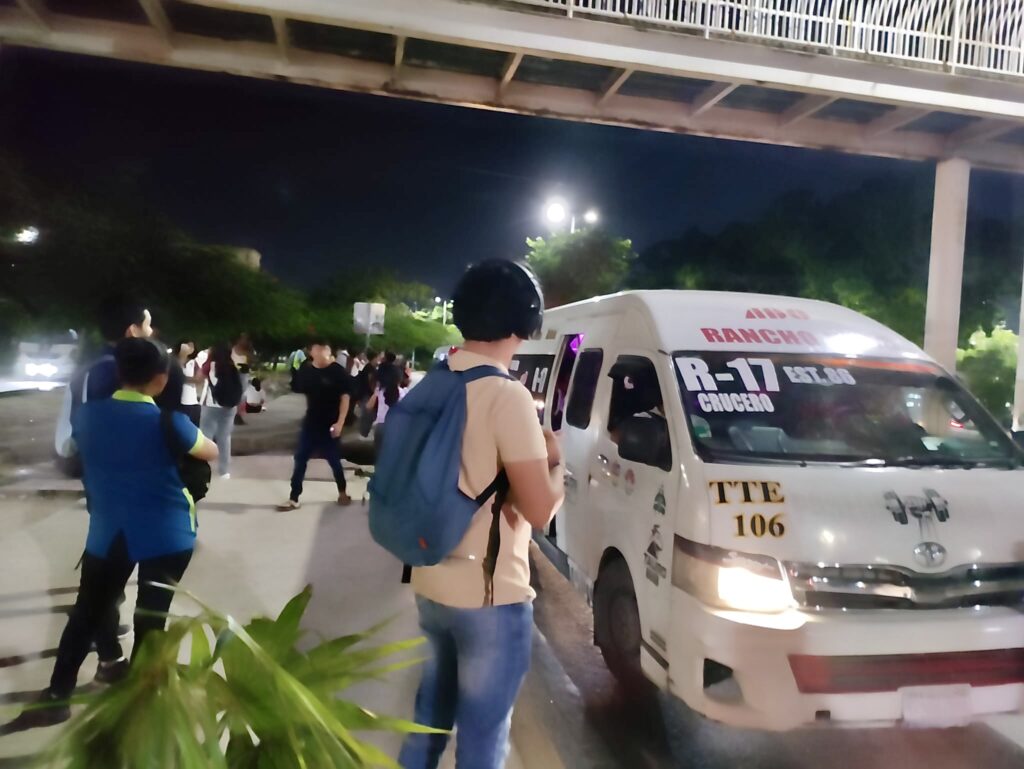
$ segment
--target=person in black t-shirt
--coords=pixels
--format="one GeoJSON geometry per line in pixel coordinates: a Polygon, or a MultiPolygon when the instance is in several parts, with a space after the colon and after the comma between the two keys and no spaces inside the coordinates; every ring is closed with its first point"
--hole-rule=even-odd
{"type": "Polygon", "coordinates": [[[339,493],[338,504],[344,506],[351,504],[351,499],[346,491],[346,481],[342,467],[339,442],[353,389],[353,380],[334,359],[330,343],[326,340],[317,340],[311,346],[309,359],[296,371],[292,385],[293,391],[307,395],[307,407],[295,455],[289,500],[277,508],[282,511],[298,509],[308,462],[315,452],[320,452],[332,469],[339,493]]]}

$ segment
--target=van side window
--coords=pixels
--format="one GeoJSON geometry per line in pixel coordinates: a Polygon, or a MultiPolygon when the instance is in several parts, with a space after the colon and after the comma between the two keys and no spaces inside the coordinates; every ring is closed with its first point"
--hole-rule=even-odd
{"type": "Polygon", "coordinates": [[[625,458],[665,469],[671,468],[671,450],[662,394],[655,366],[648,358],[641,356],[625,355],[619,357],[611,368],[608,375],[613,381],[608,423],[608,430],[611,438],[620,448],[620,455],[625,458]],[[641,453],[637,454],[636,441],[643,444],[641,453]],[[625,438],[630,445],[620,442],[625,438]]]}
{"type": "Polygon", "coordinates": [[[603,350],[587,350],[580,355],[572,382],[566,413],[566,420],[570,426],[585,429],[589,426],[597,384],[603,362],[603,350]]]}
{"type": "Polygon", "coordinates": [[[552,406],[551,426],[553,431],[557,431],[561,429],[567,401],[572,373],[584,338],[582,334],[571,333],[564,336],[562,343],[562,355],[555,382],[552,406]]]}
{"type": "Polygon", "coordinates": [[[531,392],[537,405],[538,415],[543,425],[546,399],[550,381],[550,372],[554,362],[554,355],[546,354],[523,354],[514,356],[509,369],[511,375],[516,377],[531,392]]]}

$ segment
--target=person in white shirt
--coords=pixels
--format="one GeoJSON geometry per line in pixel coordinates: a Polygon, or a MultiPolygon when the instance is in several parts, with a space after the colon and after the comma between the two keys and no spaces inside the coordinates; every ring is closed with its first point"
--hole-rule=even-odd
{"type": "Polygon", "coordinates": [[[181,398],[181,409],[198,428],[200,420],[201,410],[199,399],[198,387],[204,380],[201,363],[197,362],[195,343],[191,341],[182,341],[174,348],[174,354],[182,368],[184,376],[181,398]]]}
{"type": "Polygon", "coordinates": [[[256,414],[262,412],[266,407],[266,394],[262,387],[262,383],[260,377],[254,377],[250,382],[246,390],[244,398],[246,406],[246,412],[249,414],[256,414]]]}

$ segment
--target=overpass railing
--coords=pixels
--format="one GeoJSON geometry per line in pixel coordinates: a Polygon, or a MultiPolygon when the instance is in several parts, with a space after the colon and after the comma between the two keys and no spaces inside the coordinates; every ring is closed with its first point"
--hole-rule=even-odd
{"type": "Polygon", "coordinates": [[[853,54],[884,58],[917,65],[937,65],[954,72],[959,69],[1018,76],[1024,75],[1024,0],[510,0],[515,3],[558,8],[570,16],[578,14],[644,22],[703,33],[707,37],[731,37],[791,46],[808,47],[836,54],[853,54]]]}

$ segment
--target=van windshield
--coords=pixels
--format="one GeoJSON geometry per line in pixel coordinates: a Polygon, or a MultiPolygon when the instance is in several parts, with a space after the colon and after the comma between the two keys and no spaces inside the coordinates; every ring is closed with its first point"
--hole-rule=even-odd
{"type": "Polygon", "coordinates": [[[926,362],[883,359],[846,358],[828,355],[715,352],[682,352],[674,355],[677,376],[695,447],[707,462],[832,462],[884,466],[974,467],[983,466],[1016,468],[1024,464],[1024,453],[969,393],[937,366],[926,362]]]}

